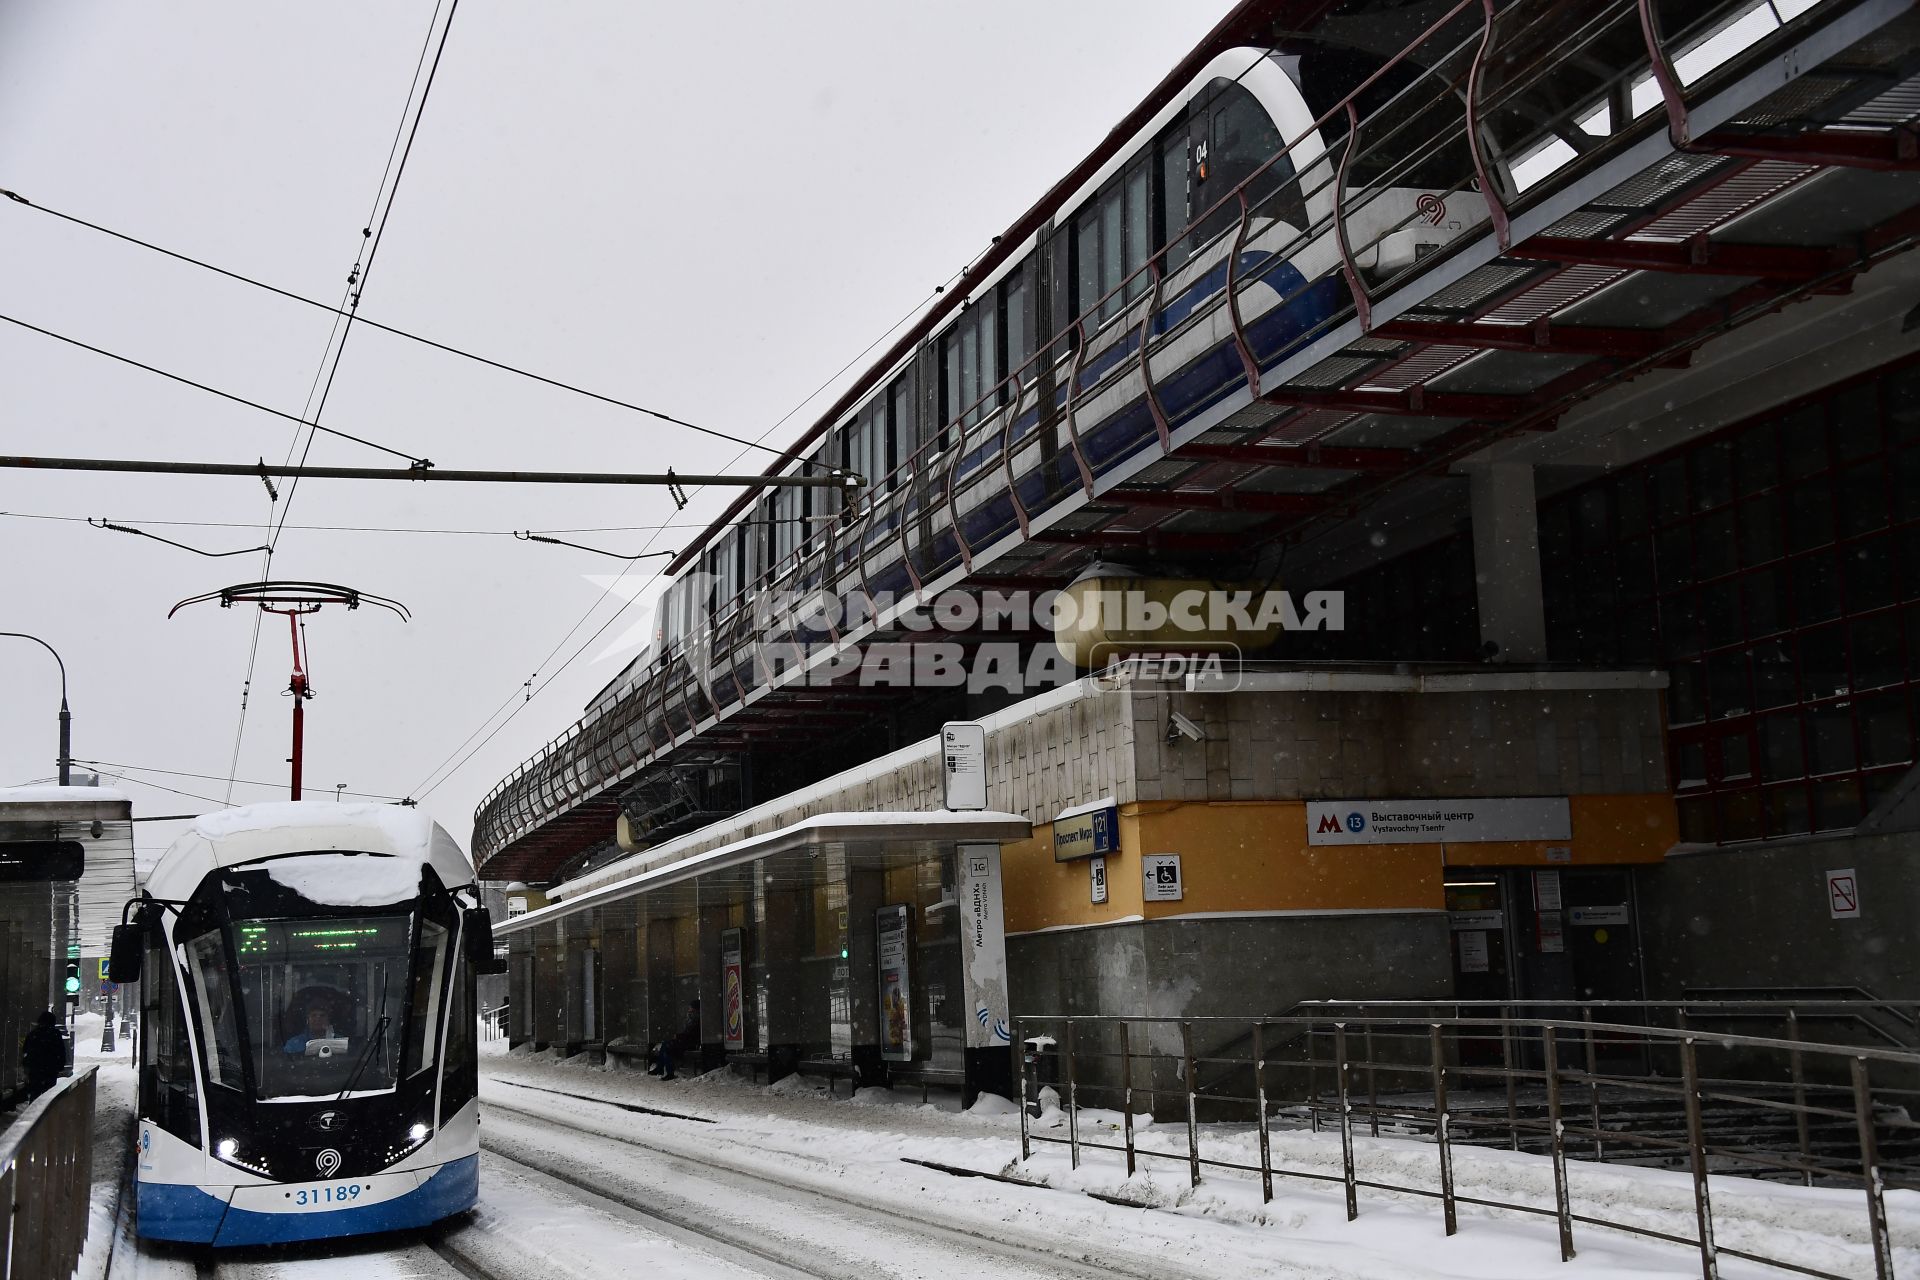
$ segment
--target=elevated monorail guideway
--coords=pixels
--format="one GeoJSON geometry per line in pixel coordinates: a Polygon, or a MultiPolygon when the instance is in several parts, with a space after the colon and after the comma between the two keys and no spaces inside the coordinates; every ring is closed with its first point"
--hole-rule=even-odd
{"type": "MultiPolygon", "coordinates": [[[[837,690],[809,687],[804,673],[889,636],[913,605],[953,586],[1059,586],[1101,556],[1222,563],[1302,535],[1515,434],[1549,431],[1570,407],[1652,369],[1683,368],[1699,346],[1799,300],[1845,293],[1859,274],[1914,245],[1920,228],[1920,24],[1910,0],[1824,0],[1814,3],[1510,0],[1435,1],[1401,15],[1429,24],[1386,57],[1328,48],[1276,25],[1271,48],[1227,49],[1144,114],[1148,125],[1078,191],[1063,192],[1026,259],[976,283],[982,297],[1049,253],[1057,276],[1079,237],[1077,312],[997,386],[955,381],[944,423],[848,513],[721,584],[705,602],[668,592],[668,630],[629,684],[500,784],[476,812],[475,851],[487,877],[540,879],[610,831],[621,786],[690,745],[719,748],[828,722],[837,690]],[[746,657],[756,646],[788,639],[755,603],[794,589],[891,602],[771,682],[746,657]],[[1101,225],[1124,226],[1136,171],[1181,199],[1153,253],[1104,252],[1101,225]]],[[[1251,2],[1236,13],[1242,33],[1289,7],[1251,2]]]]}

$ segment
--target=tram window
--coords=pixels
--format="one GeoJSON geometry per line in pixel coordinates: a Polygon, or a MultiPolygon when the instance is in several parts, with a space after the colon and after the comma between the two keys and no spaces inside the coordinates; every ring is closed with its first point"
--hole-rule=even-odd
{"type": "Polygon", "coordinates": [[[150,946],[142,972],[142,1014],[139,1041],[142,1057],[141,1112],[153,1118],[166,1132],[197,1146],[201,1140],[196,1076],[173,958],[163,946],[150,946]]]}
{"type": "Polygon", "coordinates": [[[221,931],[215,929],[184,944],[197,1008],[196,1027],[207,1064],[208,1082],[237,1090],[245,1089],[243,1039],[240,1033],[221,931]]]}
{"type": "Polygon", "coordinates": [[[443,1010],[442,1003],[446,974],[446,956],[449,931],[443,926],[427,920],[421,920],[419,945],[415,956],[409,1013],[411,1020],[402,1059],[402,1076],[409,1077],[434,1065],[443,1010]]]}
{"type": "Polygon", "coordinates": [[[441,1111],[442,1117],[449,1117],[477,1093],[477,1036],[473,1004],[474,986],[473,975],[457,951],[454,957],[454,971],[448,994],[448,1035],[443,1061],[441,1111]]]}

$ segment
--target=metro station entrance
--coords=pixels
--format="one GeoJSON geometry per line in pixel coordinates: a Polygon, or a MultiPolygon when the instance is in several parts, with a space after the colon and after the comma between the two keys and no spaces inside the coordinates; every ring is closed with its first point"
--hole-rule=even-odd
{"type": "Polygon", "coordinates": [[[1498,868],[1464,867],[1446,871],[1445,900],[1451,926],[1455,993],[1460,999],[1570,1002],[1642,999],[1644,990],[1631,872],[1623,868],[1498,868]]]}

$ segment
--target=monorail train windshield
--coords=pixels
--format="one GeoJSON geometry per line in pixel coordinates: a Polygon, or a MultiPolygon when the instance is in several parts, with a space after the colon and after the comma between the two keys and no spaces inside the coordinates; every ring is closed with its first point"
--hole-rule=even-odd
{"type": "Polygon", "coordinates": [[[456,923],[453,902],[427,868],[369,857],[368,881],[389,880],[353,896],[393,899],[363,906],[341,902],[339,890],[322,891],[301,876],[300,856],[213,877],[183,915],[179,951],[209,1082],[269,1103],[382,1093],[435,1064],[456,923]],[[394,875],[420,879],[401,885],[394,875]]]}

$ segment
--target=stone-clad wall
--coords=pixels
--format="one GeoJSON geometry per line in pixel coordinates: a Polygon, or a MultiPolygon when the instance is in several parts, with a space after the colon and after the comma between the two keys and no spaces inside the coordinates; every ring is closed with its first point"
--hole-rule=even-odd
{"type": "MultiPolygon", "coordinates": [[[[1441,692],[1187,692],[1149,685],[1103,690],[1085,683],[1040,695],[987,719],[988,807],[1045,823],[1068,807],[1111,796],[1116,802],[1270,800],[1373,796],[1636,794],[1665,792],[1668,788],[1658,691],[1651,689],[1441,692]],[[1165,741],[1170,707],[1203,727],[1205,741],[1165,741]]],[[[599,868],[575,887],[605,883],[824,813],[937,810],[942,805],[938,742],[929,739],[649,851],[599,868]]]]}
{"type": "Polygon", "coordinates": [[[1137,754],[1137,795],[1138,800],[1253,800],[1372,796],[1385,797],[1658,793],[1668,788],[1658,692],[1652,690],[1432,693],[1330,692],[1191,693],[1139,688],[1131,696],[1132,743],[1137,754]],[[1206,741],[1164,741],[1170,706],[1204,728],[1206,741]]]}

